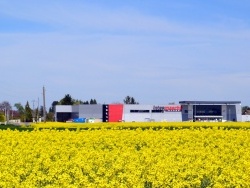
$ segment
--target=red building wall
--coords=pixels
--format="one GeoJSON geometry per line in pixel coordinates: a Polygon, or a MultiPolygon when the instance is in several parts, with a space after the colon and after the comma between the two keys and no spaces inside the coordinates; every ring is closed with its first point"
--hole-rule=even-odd
{"type": "Polygon", "coordinates": [[[118,122],[122,120],[123,110],[123,104],[109,104],[108,107],[109,110],[108,111],[109,114],[108,119],[109,122],[118,122]]]}

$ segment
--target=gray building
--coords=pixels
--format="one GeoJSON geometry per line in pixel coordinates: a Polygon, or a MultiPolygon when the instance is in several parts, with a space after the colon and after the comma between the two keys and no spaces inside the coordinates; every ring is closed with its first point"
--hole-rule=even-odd
{"type": "Polygon", "coordinates": [[[182,120],[185,121],[242,121],[241,117],[241,102],[239,101],[180,101],[179,103],[182,107],[182,120]]]}
{"type": "Polygon", "coordinates": [[[103,113],[102,106],[104,105],[98,104],[94,104],[90,105],[56,105],[55,108],[55,121],[63,122],[71,120],[77,118],[81,118],[83,117],[87,119],[91,119],[92,118],[97,120],[98,121],[102,121],[102,117],[103,113]]]}
{"type": "Polygon", "coordinates": [[[146,122],[153,121],[158,122],[165,121],[170,122],[193,121],[242,121],[241,110],[241,101],[180,101],[178,105],[152,105],[130,104],[109,104],[101,105],[103,104],[75,105],[56,105],[55,110],[55,120],[63,122],[78,118],[94,119],[99,122],[116,122],[120,121],[131,122],[146,122]]]}
{"type": "Polygon", "coordinates": [[[55,108],[55,121],[62,122],[64,122],[68,120],[72,119],[73,113],[73,106],[71,105],[56,105],[55,108]]]}

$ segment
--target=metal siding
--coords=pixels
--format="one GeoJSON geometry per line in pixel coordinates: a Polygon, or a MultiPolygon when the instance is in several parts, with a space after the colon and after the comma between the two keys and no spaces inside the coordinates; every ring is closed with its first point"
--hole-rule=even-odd
{"type": "Polygon", "coordinates": [[[236,105],[236,121],[237,121],[241,122],[242,120],[242,109],[240,104],[236,105]]]}
{"type": "Polygon", "coordinates": [[[181,122],[182,120],[182,113],[180,112],[168,112],[164,113],[166,114],[166,121],[171,122],[181,122]]]}
{"type": "Polygon", "coordinates": [[[73,105],[72,108],[72,119],[79,118],[80,118],[79,115],[79,105],[73,105]]]}
{"type": "Polygon", "coordinates": [[[189,120],[188,117],[188,106],[186,105],[182,105],[182,113],[181,111],[182,115],[182,121],[188,121],[189,120]]]}
{"type": "Polygon", "coordinates": [[[72,105],[57,105],[55,106],[55,110],[56,114],[58,112],[72,112],[72,105]]]}
{"type": "Polygon", "coordinates": [[[188,105],[188,121],[193,120],[193,105],[188,105]]]}
{"type": "Polygon", "coordinates": [[[108,105],[108,121],[111,122],[118,122],[122,120],[123,110],[123,104],[112,104],[108,105]]]}
{"type": "MultiPolygon", "coordinates": [[[[152,113],[152,111],[155,105],[124,105],[124,107],[123,120],[126,122],[133,122],[133,121],[137,122],[154,121],[158,122],[165,121],[182,121],[182,114],[181,112],[169,111],[160,112],[156,113],[152,113]],[[149,112],[147,113],[131,113],[130,110],[149,110],[149,112]]],[[[172,106],[174,105],[156,105],[158,106],[165,107],[172,106]]]]}
{"type": "Polygon", "coordinates": [[[73,105],[72,108],[72,112],[79,113],[79,105],[73,105]]]}
{"type": "Polygon", "coordinates": [[[55,121],[65,121],[65,120],[70,118],[72,113],[72,106],[70,105],[56,105],[55,108],[55,121]]]}
{"type": "Polygon", "coordinates": [[[102,106],[104,105],[94,104],[90,104],[88,105],[79,105],[79,117],[86,118],[91,118],[102,119],[102,106]]]}
{"type": "MultiPolygon", "coordinates": [[[[232,103],[227,102],[229,103],[227,104],[221,105],[221,114],[224,121],[242,121],[241,118],[241,104],[239,103],[230,102],[232,103]]],[[[188,104],[190,105],[182,105],[182,120],[184,121],[188,120],[192,120],[193,118],[193,103],[188,104]],[[185,110],[188,110],[188,119],[186,116],[185,110]]],[[[212,102],[207,102],[208,104],[206,105],[212,105],[212,102]]],[[[201,105],[197,103],[196,103],[196,105],[201,105]]],[[[202,105],[204,105],[203,103],[202,105]]],[[[216,105],[218,105],[217,103],[216,105]]]]}
{"type": "Polygon", "coordinates": [[[139,122],[143,122],[147,120],[145,119],[149,119],[151,118],[151,114],[149,113],[130,113],[130,110],[150,110],[152,109],[152,105],[137,105],[139,104],[131,105],[128,104],[124,105],[123,121],[124,120],[126,122],[134,122],[132,121],[139,122]]]}
{"type": "Polygon", "coordinates": [[[236,121],[236,106],[234,105],[227,105],[227,120],[230,121],[236,121]]]}
{"type": "Polygon", "coordinates": [[[250,122],[250,115],[244,115],[240,116],[242,117],[241,121],[244,122],[250,122]]]}
{"type": "Polygon", "coordinates": [[[106,104],[102,106],[102,121],[104,122],[108,122],[109,116],[109,110],[108,106],[110,106],[106,104]]]}
{"type": "Polygon", "coordinates": [[[164,112],[161,112],[157,113],[151,113],[151,118],[149,118],[156,122],[168,121],[167,120],[165,116],[165,113],[164,112]]]}
{"type": "Polygon", "coordinates": [[[222,119],[224,120],[227,120],[227,106],[226,105],[222,105],[222,117],[223,115],[222,119]]]}

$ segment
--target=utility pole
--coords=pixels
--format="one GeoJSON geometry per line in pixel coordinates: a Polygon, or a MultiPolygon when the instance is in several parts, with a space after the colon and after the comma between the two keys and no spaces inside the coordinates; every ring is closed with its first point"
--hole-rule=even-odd
{"type": "Polygon", "coordinates": [[[33,105],[33,109],[32,113],[33,123],[35,121],[35,117],[34,104],[35,100],[32,100],[33,105]]]}
{"type": "Polygon", "coordinates": [[[46,113],[45,100],[45,88],[43,85],[43,112],[44,122],[46,122],[46,113]]]}
{"type": "Polygon", "coordinates": [[[39,122],[39,96],[38,98],[37,111],[37,122],[39,122]]]}

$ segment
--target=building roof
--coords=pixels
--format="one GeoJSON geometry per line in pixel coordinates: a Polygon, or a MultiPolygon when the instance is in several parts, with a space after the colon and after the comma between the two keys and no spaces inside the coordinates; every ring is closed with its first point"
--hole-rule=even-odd
{"type": "Polygon", "coordinates": [[[179,101],[179,104],[184,105],[190,105],[188,104],[195,105],[230,105],[241,104],[241,101],[179,101]]]}

